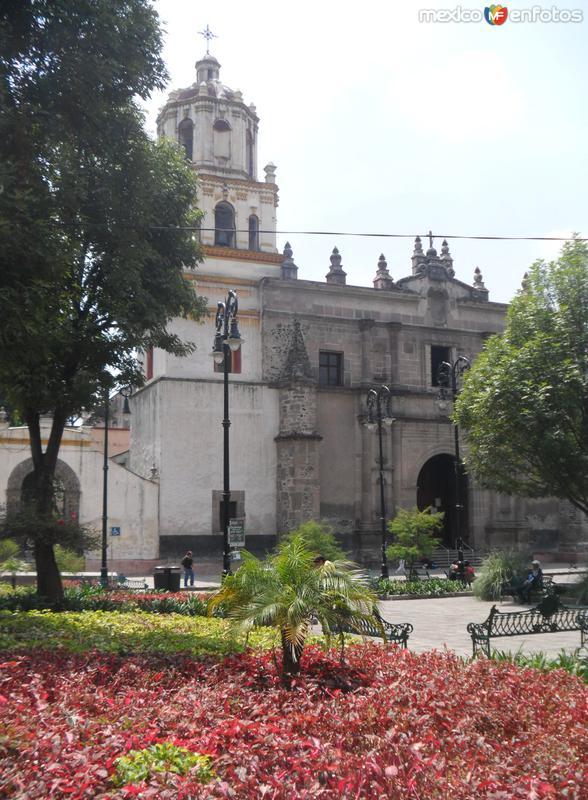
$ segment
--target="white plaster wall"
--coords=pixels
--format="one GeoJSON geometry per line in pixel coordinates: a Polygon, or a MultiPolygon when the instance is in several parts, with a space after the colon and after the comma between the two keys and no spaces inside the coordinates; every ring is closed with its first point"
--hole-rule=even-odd
{"type": "MultiPolygon", "coordinates": [[[[156,558],[158,551],[157,520],[158,516],[158,485],[109,460],[108,481],[108,531],[113,526],[120,526],[123,532],[114,545],[116,558],[156,558]]],[[[80,482],[80,521],[102,531],[103,468],[103,455],[91,441],[87,433],[66,428],[59,458],[73,469],[80,482]]],[[[31,458],[26,427],[0,430],[0,504],[5,505],[7,484],[10,475],[17,465],[31,458]]]]}
{"type": "MultiPolygon", "coordinates": [[[[212,534],[212,492],[223,488],[223,386],[221,381],[162,380],[150,389],[160,394],[161,407],[167,409],[161,418],[162,434],[160,504],[160,535],[193,535],[212,534]]],[[[276,451],[274,439],[278,432],[278,391],[261,385],[231,382],[229,389],[230,409],[230,489],[245,491],[246,530],[252,534],[274,534],[276,521],[276,451]]]]}

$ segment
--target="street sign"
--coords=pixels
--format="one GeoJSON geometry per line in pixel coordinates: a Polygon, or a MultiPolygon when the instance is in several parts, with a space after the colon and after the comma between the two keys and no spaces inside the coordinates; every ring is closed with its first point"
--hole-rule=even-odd
{"type": "Polygon", "coordinates": [[[121,534],[121,527],[119,526],[114,526],[112,527],[111,528],[111,536],[120,536],[121,534]]]}
{"type": "Polygon", "coordinates": [[[230,547],[239,548],[245,548],[245,520],[242,518],[229,519],[229,528],[228,535],[230,547]]]}
{"type": "Polygon", "coordinates": [[[239,550],[235,550],[230,552],[230,557],[231,561],[240,561],[242,558],[241,553],[239,550]]]}

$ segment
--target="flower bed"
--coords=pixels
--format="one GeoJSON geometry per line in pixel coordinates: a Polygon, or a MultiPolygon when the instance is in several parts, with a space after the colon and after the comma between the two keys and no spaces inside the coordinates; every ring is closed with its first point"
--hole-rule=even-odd
{"type": "Polygon", "coordinates": [[[0,667],[0,713],[4,732],[0,742],[0,796],[47,798],[194,798],[232,798],[236,800],[310,798],[350,798],[528,800],[564,798],[579,800],[588,797],[588,690],[579,680],[561,671],[547,673],[483,659],[469,664],[448,653],[417,654],[377,645],[349,647],[346,667],[339,669],[336,653],[326,655],[314,646],[305,653],[305,671],[289,693],[279,686],[270,653],[248,653],[230,657],[221,663],[158,656],[72,655],[39,652],[6,655],[0,667]],[[119,785],[140,768],[142,781],[119,785]]]}
{"type": "Polygon", "coordinates": [[[406,596],[429,597],[443,596],[450,594],[462,594],[471,592],[471,588],[460,581],[450,580],[443,578],[426,578],[417,580],[411,580],[379,579],[374,582],[374,588],[380,596],[406,596]]]}
{"type": "MultiPolygon", "coordinates": [[[[178,613],[192,616],[197,615],[206,616],[208,595],[191,592],[141,591],[115,590],[106,591],[101,587],[65,587],[63,603],[59,610],[72,611],[91,611],[95,610],[112,611],[130,611],[136,609],[157,613],[178,613]]],[[[20,587],[15,590],[0,592],[0,610],[26,610],[47,608],[47,601],[37,595],[34,587],[20,587]]]]}
{"type": "MultiPolygon", "coordinates": [[[[221,656],[243,650],[245,646],[244,637],[236,638],[230,632],[228,623],[224,620],[199,617],[188,617],[176,614],[160,615],[138,611],[128,613],[100,611],[54,613],[50,611],[32,610],[28,612],[0,612],[0,650],[14,650],[38,648],[61,650],[80,653],[95,649],[103,652],[124,653],[134,652],[185,653],[198,656],[213,654],[221,656]]],[[[251,632],[248,643],[253,646],[269,647],[274,643],[275,633],[264,627],[251,632]]]]}

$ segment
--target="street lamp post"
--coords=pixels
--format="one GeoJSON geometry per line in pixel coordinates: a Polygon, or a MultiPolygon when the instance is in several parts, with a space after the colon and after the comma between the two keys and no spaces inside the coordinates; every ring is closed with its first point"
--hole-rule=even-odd
{"type": "Polygon", "coordinates": [[[107,546],[108,497],[108,437],[109,415],[109,391],[106,387],[105,394],[104,429],[103,476],[103,493],[102,524],[101,563],[100,583],[105,589],[108,585],[107,546]]]}
{"type": "MultiPolygon", "coordinates": [[[[108,473],[109,467],[108,463],[109,455],[109,414],[110,400],[108,387],[105,392],[104,429],[103,477],[103,499],[102,522],[101,560],[100,583],[105,589],[108,585],[108,572],[107,555],[108,537],[107,533],[108,523],[108,473]]],[[[131,387],[124,387],[120,389],[120,393],[124,398],[124,414],[131,414],[128,400],[132,391],[131,387]]]]}
{"type": "Polygon", "coordinates": [[[384,483],[384,471],[382,425],[389,427],[393,424],[394,420],[390,412],[391,392],[387,386],[383,385],[376,389],[369,389],[367,396],[367,417],[365,424],[368,429],[372,431],[377,429],[379,445],[379,466],[380,500],[381,544],[381,578],[385,579],[389,577],[386,549],[387,543],[386,514],[384,483]]]}
{"type": "Polygon", "coordinates": [[[223,430],[223,481],[222,504],[223,556],[223,576],[231,574],[229,534],[230,492],[229,427],[230,429],[228,379],[232,352],[238,351],[243,341],[238,330],[238,306],[237,293],[233,290],[229,290],[226,302],[218,302],[215,323],[215,335],[213,347],[211,354],[216,364],[223,364],[224,403],[223,430]]]}
{"type": "MultiPolygon", "coordinates": [[[[443,411],[447,407],[449,386],[453,403],[457,397],[459,392],[458,380],[471,365],[470,361],[464,356],[458,356],[453,363],[441,362],[438,369],[439,404],[443,411]]],[[[458,423],[453,422],[454,432],[455,456],[454,468],[455,484],[455,546],[458,553],[458,560],[460,564],[460,568],[463,572],[462,514],[464,506],[461,494],[462,485],[461,476],[461,466],[458,423]]]]}

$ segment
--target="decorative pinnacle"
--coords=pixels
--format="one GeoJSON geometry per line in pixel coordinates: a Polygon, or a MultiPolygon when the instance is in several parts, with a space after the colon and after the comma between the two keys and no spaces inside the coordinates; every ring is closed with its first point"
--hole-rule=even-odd
{"type": "Polygon", "coordinates": [[[293,255],[293,251],[289,242],[286,242],[283,252],[283,253],[286,258],[287,259],[291,259],[293,255]]]}
{"type": "Polygon", "coordinates": [[[378,261],[378,270],[387,270],[387,263],[384,254],[381,254],[378,261]]]}
{"type": "Polygon", "coordinates": [[[202,36],[206,39],[207,43],[206,55],[210,55],[209,48],[210,42],[212,38],[218,38],[218,36],[210,31],[208,24],[207,23],[206,29],[197,33],[202,36]]]}
{"type": "Polygon", "coordinates": [[[414,254],[422,254],[423,250],[420,236],[417,236],[415,239],[414,254]]]}
{"type": "Polygon", "coordinates": [[[486,289],[483,281],[483,276],[480,269],[476,266],[474,273],[474,289],[486,289]]]}
{"type": "Polygon", "coordinates": [[[341,267],[342,257],[339,252],[338,248],[335,246],[330,257],[331,264],[333,269],[340,269],[341,267]]]}
{"type": "Polygon", "coordinates": [[[443,256],[450,257],[449,248],[448,244],[446,239],[444,239],[442,243],[441,254],[442,258],[443,256]]]}

